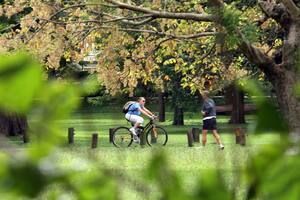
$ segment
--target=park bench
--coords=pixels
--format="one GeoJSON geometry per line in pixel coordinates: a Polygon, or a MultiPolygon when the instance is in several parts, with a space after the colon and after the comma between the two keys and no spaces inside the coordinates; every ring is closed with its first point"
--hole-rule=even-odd
{"type": "MultiPolygon", "coordinates": [[[[220,106],[216,106],[216,110],[217,114],[222,114],[220,115],[224,114],[226,115],[231,113],[232,109],[232,105],[218,105],[220,106]]],[[[253,104],[245,104],[244,106],[244,110],[245,114],[247,114],[255,112],[257,109],[255,105],[253,104]]]]}

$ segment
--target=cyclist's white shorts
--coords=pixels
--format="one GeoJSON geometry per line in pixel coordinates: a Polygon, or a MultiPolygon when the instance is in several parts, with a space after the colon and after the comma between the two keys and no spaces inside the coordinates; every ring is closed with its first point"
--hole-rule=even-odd
{"type": "Polygon", "coordinates": [[[127,113],[125,116],[126,119],[133,123],[138,123],[143,124],[144,120],[143,118],[137,115],[132,115],[127,113]]]}

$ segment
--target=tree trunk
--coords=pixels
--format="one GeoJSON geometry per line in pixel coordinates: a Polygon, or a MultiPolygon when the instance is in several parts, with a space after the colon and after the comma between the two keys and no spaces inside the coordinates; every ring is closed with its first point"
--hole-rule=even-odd
{"type": "Polygon", "coordinates": [[[300,104],[296,94],[295,93],[295,87],[298,81],[297,80],[297,73],[292,71],[286,71],[285,69],[285,72],[272,79],[271,81],[274,87],[280,111],[288,124],[290,133],[294,133],[298,135],[298,138],[300,138],[300,104]]]}
{"type": "Polygon", "coordinates": [[[245,123],[245,119],[244,104],[244,92],[240,90],[234,85],[232,85],[229,90],[230,94],[229,96],[230,98],[230,104],[232,104],[232,107],[231,118],[229,121],[229,123],[234,124],[241,124],[245,123]]]}
{"type": "Polygon", "coordinates": [[[28,125],[26,116],[22,116],[15,114],[0,112],[0,134],[2,135],[11,136],[22,135],[27,131],[28,125]]]}
{"type": "Polygon", "coordinates": [[[158,96],[159,108],[159,120],[160,122],[164,122],[165,120],[165,102],[164,98],[165,94],[163,92],[159,92],[158,96]]]}
{"type": "Polygon", "coordinates": [[[270,80],[273,86],[277,97],[279,108],[285,119],[288,124],[290,130],[291,136],[297,136],[298,141],[300,138],[300,103],[295,91],[295,87],[299,82],[299,65],[300,37],[300,20],[295,20],[288,24],[287,34],[285,38],[284,43],[282,50],[282,61],[279,67],[281,71],[274,76],[270,76],[270,80]]]}
{"type": "Polygon", "coordinates": [[[174,110],[174,114],[173,125],[184,125],[184,113],[183,108],[176,105],[174,110]]]}

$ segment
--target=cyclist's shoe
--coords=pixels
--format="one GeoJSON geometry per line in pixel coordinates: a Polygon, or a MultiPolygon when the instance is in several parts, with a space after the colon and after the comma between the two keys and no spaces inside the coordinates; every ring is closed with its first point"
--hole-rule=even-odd
{"type": "Polygon", "coordinates": [[[133,141],[137,143],[140,143],[140,139],[137,135],[133,135],[133,141]]]}
{"type": "Polygon", "coordinates": [[[129,129],[130,131],[133,135],[137,135],[136,131],[134,127],[133,127],[129,129]]]}
{"type": "Polygon", "coordinates": [[[224,145],[220,144],[222,145],[219,145],[219,149],[222,150],[224,150],[224,145]]]}
{"type": "Polygon", "coordinates": [[[133,127],[129,129],[130,131],[133,135],[133,141],[137,143],[140,143],[140,140],[136,132],[134,127],[133,127]]]}

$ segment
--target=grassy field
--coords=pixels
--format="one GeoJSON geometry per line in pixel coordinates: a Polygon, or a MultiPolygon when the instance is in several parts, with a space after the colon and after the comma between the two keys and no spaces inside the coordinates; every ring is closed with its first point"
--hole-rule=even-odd
{"type": "MultiPolygon", "coordinates": [[[[113,128],[122,125],[129,126],[119,108],[113,108],[109,109],[89,108],[83,108],[73,113],[69,119],[62,120],[57,122],[60,126],[62,135],[64,135],[65,142],[67,142],[67,127],[75,127],[75,144],[71,146],[67,146],[60,149],[58,158],[55,161],[63,168],[72,168],[76,167],[82,170],[89,170],[89,163],[84,159],[91,157],[103,167],[119,171],[135,179],[132,183],[122,187],[121,192],[122,199],[157,199],[159,194],[154,193],[146,198],[143,194],[136,192],[133,188],[143,180],[144,174],[144,170],[148,165],[156,149],[150,147],[142,148],[136,144],[127,149],[119,149],[114,147],[109,141],[108,132],[109,128],[113,128]],[[93,150],[90,149],[91,133],[99,133],[99,145],[97,149],[93,150]]],[[[228,117],[224,116],[218,116],[218,123],[219,131],[225,147],[225,151],[220,151],[214,141],[211,135],[208,136],[208,144],[204,149],[199,143],[192,148],[187,148],[187,141],[186,132],[192,127],[197,127],[201,128],[202,125],[199,113],[185,113],[185,126],[172,126],[172,113],[167,111],[167,121],[159,124],[166,129],[169,134],[169,140],[166,147],[162,148],[167,158],[170,167],[179,174],[184,184],[185,190],[192,190],[201,174],[210,169],[219,169],[224,171],[225,180],[228,181],[228,187],[233,187],[234,176],[233,173],[236,169],[240,169],[245,167],[250,154],[255,152],[265,145],[277,142],[279,141],[279,136],[271,134],[255,135],[250,132],[254,123],[254,116],[247,116],[247,124],[240,126],[248,130],[247,141],[246,147],[242,147],[235,144],[234,128],[238,127],[228,124],[228,117]]],[[[18,138],[14,138],[11,143],[21,148],[24,146],[18,138]]],[[[239,188],[238,196],[242,199],[244,192],[243,188],[239,188]]],[[[34,121],[34,116],[30,116],[30,121],[34,121]]]]}

